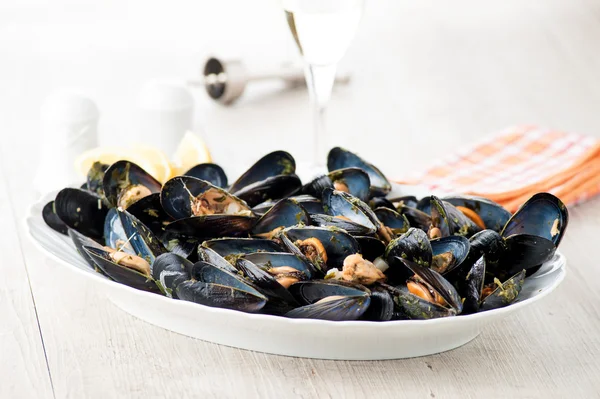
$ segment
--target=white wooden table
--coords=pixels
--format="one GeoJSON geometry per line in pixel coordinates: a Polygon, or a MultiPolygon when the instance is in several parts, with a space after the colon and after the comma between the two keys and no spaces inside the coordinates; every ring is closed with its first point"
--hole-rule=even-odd
{"type": "MultiPolygon", "coordinates": [[[[145,80],[159,76],[192,77],[208,52],[239,55],[252,66],[269,66],[296,55],[276,1],[223,0],[219,2],[174,0],[156,5],[141,0],[90,2],[59,0],[49,9],[43,1],[8,1],[0,4],[0,254],[0,397],[98,397],[427,397],[593,397],[600,391],[600,324],[598,248],[600,216],[600,198],[571,210],[572,219],[561,249],[570,260],[568,276],[560,288],[548,298],[483,332],[479,338],[460,349],[433,356],[407,360],[372,362],[340,362],[286,358],[223,347],[181,336],[139,321],[112,306],[83,279],[46,259],[28,240],[22,220],[35,196],[30,189],[38,150],[38,109],[48,92],[64,86],[85,86],[101,107],[103,144],[133,140],[132,110],[137,91],[145,80]]],[[[330,143],[353,148],[377,164],[393,178],[400,169],[418,168],[488,132],[519,123],[533,123],[600,136],[600,1],[590,0],[508,0],[488,3],[474,0],[441,1],[370,0],[362,27],[342,66],[354,74],[352,85],[336,90],[329,115],[330,143]]],[[[236,160],[228,170],[233,177],[261,154],[279,147],[291,151],[300,161],[310,159],[310,123],[306,92],[274,92],[264,89],[249,93],[235,108],[221,108],[198,96],[198,121],[217,161],[236,160]]]]}

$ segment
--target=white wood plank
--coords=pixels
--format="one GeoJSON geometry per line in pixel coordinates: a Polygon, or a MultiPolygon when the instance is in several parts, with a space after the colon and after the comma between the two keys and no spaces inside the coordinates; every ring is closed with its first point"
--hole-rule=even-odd
{"type": "MultiPolygon", "coordinates": [[[[600,212],[600,199],[572,210],[571,225],[561,248],[570,260],[568,278],[552,296],[487,330],[476,341],[454,351],[418,359],[375,362],[339,362],[289,358],[253,353],[201,342],[151,326],[121,312],[97,294],[87,282],[50,262],[24,239],[24,249],[57,397],[167,397],[403,397],[592,397],[600,392],[600,317],[596,284],[600,277],[595,251],[600,212]]],[[[404,168],[419,167],[491,131],[516,123],[535,123],[593,134],[600,138],[600,104],[599,3],[595,1],[505,1],[492,3],[469,0],[450,1],[369,1],[364,23],[343,64],[355,73],[352,85],[336,90],[329,115],[330,143],[358,149],[392,175],[404,168]]],[[[82,40],[94,40],[103,51],[78,48],[78,39],[59,35],[60,28],[44,30],[68,49],[45,54],[26,46],[40,39],[35,30],[21,36],[20,48],[1,41],[0,46],[9,56],[0,76],[11,76],[0,98],[0,109],[14,109],[15,113],[0,115],[1,138],[10,132],[16,144],[0,147],[4,163],[11,166],[8,180],[17,219],[23,216],[32,198],[29,187],[35,164],[26,155],[36,151],[37,108],[50,88],[71,83],[90,86],[102,109],[104,142],[118,142],[129,125],[125,117],[140,83],[154,75],[192,73],[172,62],[173,58],[193,64],[190,53],[207,48],[208,38],[200,48],[190,40],[157,41],[154,47],[126,49],[131,56],[124,62],[116,37],[127,31],[112,34],[100,24],[81,31],[82,40]]],[[[254,160],[258,154],[281,146],[301,158],[310,150],[310,124],[305,92],[265,96],[250,92],[236,108],[222,108],[202,103],[208,139],[217,159],[229,166],[232,175],[254,160]]],[[[260,44],[273,37],[272,52],[291,53],[283,23],[270,2],[243,3],[239,0],[211,4],[212,10],[233,10],[237,4],[245,18],[233,16],[237,29],[223,29],[223,37],[209,38],[248,57],[251,62],[267,65],[278,58],[265,59],[260,44]],[[241,46],[238,34],[246,26],[248,35],[241,46]],[[263,16],[259,27],[250,13],[263,16]]],[[[213,15],[188,13],[180,17],[202,32],[211,32],[213,15]]],[[[157,10],[147,9],[148,26],[164,17],[157,10]]],[[[107,21],[121,3],[105,8],[107,21]]],[[[174,1],[173,10],[190,7],[174,1]]],[[[29,380],[15,377],[19,385],[27,385],[29,380]]],[[[130,0],[133,9],[143,4],[130,0]]]]}
{"type": "Polygon", "coordinates": [[[32,397],[49,398],[53,396],[51,386],[49,371],[47,366],[34,303],[25,264],[23,260],[20,242],[16,233],[16,222],[13,218],[12,209],[5,177],[5,171],[0,161],[0,218],[4,223],[3,232],[0,236],[0,252],[2,256],[0,263],[0,337],[0,374],[1,378],[0,389],[0,398],[6,398],[10,397],[19,398],[32,397]]]}

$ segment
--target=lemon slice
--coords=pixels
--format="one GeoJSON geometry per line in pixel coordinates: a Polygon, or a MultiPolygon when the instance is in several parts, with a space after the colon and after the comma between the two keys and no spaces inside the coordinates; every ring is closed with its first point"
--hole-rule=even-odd
{"type": "Polygon", "coordinates": [[[149,161],[137,151],[129,150],[125,148],[115,147],[98,147],[86,151],[77,157],[75,161],[75,167],[78,173],[83,177],[87,176],[87,174],[94,162],[99,162],[110,165],[120,160],[126,160],[135,163],[158,180],[157,176],[160,176],[162,172],[157,171],[153,163],[149,161]]]}
{"type": "Polygon", "coordinates": [[[185,173],[188,170],[194,166],[201,163],[207,163],[212,162],[212,158],[208,149],[204,141],[197,135],[192,132],[188,131],[181,140],[173,158],[174,173],[179,174],[185,173]]]}
{"type": "Polygon", "coordinates": [[[139,145],[134,147],[134,150],[139,157],[144,159],[148,163],[152,164],[152,169],[156,172],[151,173],[159,182],[164,183],[171,178],[172,172],[171,164],[165,153],[153,147],[145,145],[139,145]]]}

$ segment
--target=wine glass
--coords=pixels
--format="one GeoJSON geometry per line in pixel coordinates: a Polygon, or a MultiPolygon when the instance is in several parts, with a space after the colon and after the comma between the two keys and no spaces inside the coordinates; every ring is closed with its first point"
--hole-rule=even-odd
{"type": "Polygon", "coordinates": [[[314,135],[313,142],[314,147],[312,167],[315,171],[323,166],[325,158],[323,145],[325,133],[325,109],[330,98],[336,73],[337,65],[351,43],[359,24],[364,8],[364,0],[282,0],[282,4],[285,11],[290,30],[305,62],[305,75],[309,90],[311,103],[313,110],[314,135]]]}

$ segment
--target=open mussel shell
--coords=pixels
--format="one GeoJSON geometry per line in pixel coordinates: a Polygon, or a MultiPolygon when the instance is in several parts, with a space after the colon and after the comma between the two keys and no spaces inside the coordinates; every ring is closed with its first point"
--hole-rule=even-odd
{"type": "Polygon", "coordinates": [[[262,309],[267,302],[267,298],[255,288],[250,285],[237,275],[224,270],[208,263],[200,261],[193,265],[191,273],[192,279],[179,283],[174,290],[179,299],[189,301],[208,306],[231,309],[246,312],[256,312],[262,309]]]}
{"type": "Polygon", "coordinates": [[[274,151],[262,157],[234,182],[228,190],[233,193],[240,190],[247,186],[274,176],[281,175],[290,175],[295,173],[296,169],[296,164],[292,155],[284,151],[274,151]]]}
{"type": "Polygon", "coordinates": [[[370,304],[367,310],[362,317],[363,320],[378,321],[388,321],[392,319],[394,315],[394,310],[395,306],[392,294],[386,289],[379,285],[376,285],[370,288],[370,304]]]}
{"type": "Polygon", "coordinates": [[[480,311],[485,311],[499,308],[507,306],[515,302],[522,288],[526,275],[526,271],[522,270],[501,284],[481,302],[480,311]]]}
{"type": "Polygon", "coordinates": [[[62,234],[66,235],[69,228],[56,214],[54,201],[50,201],[43,207],[42,212],[42,216],[45,223],[54,230],[62,234]]]}
{"type": "Polygon", "coordinates": [[[377,227],[371,216],[371,209],[359,199],[345,192],[334,190],[328,188],[323,191],[323,196],[322,200],[324,209],[327,214],[344,220],[348,220],[354,223],[364,227],[364,231],[354,233],[360,235],[369,235],[375,233],[377,227]],[[369,208],[366,213],[365,208],[369,208]]]}
{"type": "Polygon", "coordinates": [[[289,290],[299,303],[305,305],[314,303],[326,297],[339,295],[342,296],[357,296],[368,295],[370,294],[370,290],[363,286],[358,284],[346,282],[338,280],[311,280],[299,282],[290,286],[289,290]]]}
{"type": "Polygon", "coordinates": [[[503,277],[507,277],[518,272],[523,269],[528,270],[539,266],[552,258],[556,250],[555,244],[551,241],[545,238],[536,235],[522,234],[517,234],[504,239],[506,249],[499,263],[499,267],[497,272],[504,272],[503,277]]]}
{"type": "Polygon", "coordinates": [[[496,276],[489,276],[485,256],[481,256],[475,263],[467,275],[465,287],[463,291],[464,299],[464,313],[466,314],[499,308],[509,305],[516,300],[522,288],[526,275],[526,271],[522,270],[506,279],[503,279],[496,276]],[[483,299],[483,291],[486,284],[495,288],[493,291],[483,299]]]}
{"type": "Polygon", "coordinates": [[[161,204],[167,214],[176,220],[196,216],[192,208],[195,200],[205,201],[211,214],[203,216],[212,216],[212,214],[227,214],[231,215],[238,214],[250,215],[252,214],[247,204],[243,201],[224,190],[206,181],[187,176],[178,176],[167,181],[160,192],[160,196],[161,204]],[[221,212],[211,208],[218,208],[220,204],[228,204],[221,212]]]}
{"type": "Polygon", "coordinates": [[[235,196],[243,200],[250,206],[255,206],[269,199],[278,199],[290,197],[296,193],[301,189],[302,184],[298,176],[292,174],[290,175],[279,175],[273,176],[246,186],[237,191],[231,191],[235,196]]]}
{"type": "MultiPolygon", "coordinates": [[[[299,204],[310,214],[323,214],[324,212],[321,200],[309,195],[297,195],[288,197],[288,199],[295,201],[299,204]]],[[[260,216],[264,215],[267,211],[273,207],[280,200],[268,200],[252,208],[252,211],[256,214],[260,216]]]]}
{"type": "Polygon", "coordinates": [[[232,255],[247,254],[255,252],[284,252],[284,249],[274,241],[266,239],[250,238],[222,238],[218,239],[208,240],[202,243],[202,248],[208,248],[212,250],[222,257],[226,257],[232,255]]]}
{"type": "Polygon", "coordinates": [[[386,198],[384,197],[372,197],[368,202],[369,207],[374,210],[378,208],[387,208],[396,211],[396,208],[393,203],[386,198]]]}
{"type": "Polygon", "coordinates": [[[290,199],[283,199],[278,202],[258,220],[252,229],[252,236],[267,238],[271,238],[284,228],[300,224],[309,225],[311,221],[309,215],[303,207],[295,201],[290,199]]]}
{"type": "Polygon", "coordinates": [[[91,268],[97,272],[106,275],[97,265],[88,252],[84,250],[84,247],[89,247],[98,248],[102,249],[102,245],[88,237],[72,229],[68,229],[68,234],[75,246],[77,251],[91,268]]]}
{"type": "Polygon", "coordinates": [[[393,282],[401,282],[407,279],[411,274],[409,270],[405,267],[403,263],[397,261],[397,258],[402,258],[426,267],[430,267],[432,260],[432,248],[429,240],[425,232],[419,229],[414,228],[410,228],[406,233],[390,242],[387,246],[384,255],[384,257],[390,267],[385,272],[386,276],[393,282]]]}
{"type": "Polygon", "coordinates": [[[431,213],[431,201],[432,197],[430,196],[425,196],[418,201],[416,206],[415,208],[428,215],[432,214],[431,213]]]}
{"type": "Polygon", "coordinates": [[[204,163],[196,165],[182,175],[188,176],[207,181],[213,185],[222,188],[226,188],[228,184],[227,177],[223,169],[219,165],[212,163],[204,163]]]}
{"type": "Polygon", "coordinates": [[[410,226],[418,228],[427,231],[432,223],[430,215],[416,208],[408,206],[401,205],[396,208],[397,212],[405,216],[409,222],[410,226]]]}
{"type": "Polygon", "coordinates": [[[154,280],[149,276],[116,263],[112,259],[107,251],[101,248],[84,246],[83,249],[87,252],[90,257],[101,270],[112,279],[118,282],[131,287],[142,290],[155,293],[161,293],[160,289],[154,280]]]}
{"type": "Polygon", "coordinates": [[[501,233],[502,237],[508,237],[513,235],[524,234],[542,237],[551,241],[557,248],[562,238],[568,223],[568,210],[561,200],[549,193],[538,193],[533,196],[521,206],[505,225],[501,233]]]}
{"type": "Polygon", "coordinates": [[[328,170],[331,171],[353,167],[361,169],[367,173],[369,177],[371,186],[370,190],[372,196],[384,196],[391,191],[391,185],[383,173],[373,165],[365,161],[357,155],[349,151],[338,147],[336,147],[329,151],[327,162],[328,170]]]}
{"type": "Polygon", "coordinates": [[[129,244],[130,244],[137,256],[143,258],[149,262],[151,268],[156,257],[164,253],[168,252],[159,239],[152,233],[150,229],[140,222],[137,218],[126,211],[117,210],[120,219],[129,244]]]}
{"type": "Polygon", "coordinates": [[[375,208],[374,212],[380,222],[385,226],[390,229],[391,229],[392,233],[396,236],[406,233],[410,227],[409,222],[405,216],[400,214],[394,210],[385,207],[375,208]]]}
{"type": "Polygon", "coordinates": [[[115,249],[119,249],[123,252],[134,254],[136,253],[129,242],[129,237],[126,233],[123,227],[117,208],[111,208],[106,216],[104,226],[104,235],[105,245],[115,249]]]}
{"type": "Polygon", "coordinates": [[[323,191],[328,188],[347,192],[364,201],[368,201],[370,194],[370,180],[368,174],[359,168],[344,168],[346,169],[335,170],[325,175],[316,178],[302,187],[302,192],[321,199],[323,191]]]}
{"type": "Polygon", "coordinates": [[[360,253],[363,257],[363,258],[372,262],[377,258],[384,255],[385,250],[386,246],[382,241],[377,238],[370,236],[354,236],[360,247],[360,253]]]}
{"type": "Polygon", "coordinates": [[[164,227],[174,219],[167,214],[162,207],[160,199],[160,193],[153,193],[137,201],[128,207],[127,211],[137,218],[156,235],[159,236],[164,232],[164,227]]]}
{"type": "Polygon", "coordinates": [[[300,256],[303,259],[307,259],[315,268],[324,273],[331,268],[342,268],[344,259],[348,256],[359,252],[360,248],[358,243],[353,237],[343,230],[333,228],[311,227],[293,227],[285,229],[279,237],[285,246],[293,253],[300,256]],[[303,252],[300,247],[311,248],[311,252],[307,254],[303,252]],[[325,260],[321,253],[324,252],[327,259],[325,260]]]}
{"type": "Polygon", "coordinates": [[[412,196],[408,195],[410,196],[402,196],[398,197],[388,198],[388,201],[392,203],[396,209],[402,207],[418,208],[417,207],[418,201],[416,197],[412,196]]]}
{"type": "Polygon", "coordinates": [[[94,162],[91,167],[87,174],[86,181],[86,189],[97,194],[102,197],[104,196],[103,181],[106,170],[111,166],[100,162],[94,162]]]}
{"type": "Polygon", "coordinates": [[[355,320],[359,319],[366,311],[369,307],[370,303],[370,291],[361,286],[346,284],[337,281],[323,280],[312,280],[297,283],[290,286],[290,291],[299,302],[305,305],[292,310],[286,314],[287,317],[296,318],[310,318],[334,321],[355,320]]]}
{"type": "Polygon", "coordinates": [[[161,189],[161,183],[154,178],[143,169],[134,163],[123,160],[114,163],[106,170],[103,179],[103,188],[105,197],[111,205],[126,208],[140,198],[144,192],[153,193],[158,193],[161,189]],[[134,193],[137,189],[138,193],[134,193]]]}
{"type": "Polygon", "coordinates": [[[466,280],[467,275],[476,262],[483,256],[485,256],[486,268],[497,273],[507,272],[507,267],[503,265],[502,260],[505,255],[506,247],[504,239],[495,231],[490,229],[486,229],[474,234],[469,240],[469,250],[467,258],[459,265],[444,273],[444,277],[455,285],[458,289],[462,291],[466,280]]]}
{"type": "Polygon", "coordinates": [[[313,279],[316,275],[316,271],[310,263],[294,254],[286,253],[281,252],[281,253],[256,252],[245,255],[243,258],[253,263],[263,269],[267,269],[286,266],[291,267],[305,274],[308,279],[313,279]]]}
{"type": "Polygon", "coordinates": [[[470,250],[470,243],[465,237],[459,236],[450,236],[430,241],[433,256],[431,266],[435,271],[443,275],[450,273],[455,269],[460,267],[467,257],[470,250]]]}
{"type": "Polygon", "coordinates": [[[468,238],[482,229],[478,226],[470,219],[453,205],[434,196],[431,196],[431,215],[432,223],[428,233],[431,238],[445,237],[451,235],[460,235],[468,238]]]}
{"type": "Polygon", "coordinates": [[[352,235],[359,235],[372,234],[373,230],[370,228],[355,222],[338,217],[325,214],[310,214],[310,224],[321,227],[329,227],[341,229],[347,232],[352,235]]]}
{"type": "Polygon", "coordinates": [[[165,231],[191,237],[195,237],[201,239],[207,239],[226,236],[233,237],[241,236],[245,235],[249,232],[256,221],[256,217],[252,216],[238,215],[215,214],[213,215],[195,216],[181,219],[175,221],[166,226],[165,231]]]}
{"type": "Polygon", "coordinates": [[[235,274],[237,273],[237,269],[232,265],[223,257],[213,250],[207,247],[199,246],[198,249],[198,256],[199,260],[209,263],[224,270],[229,272],[235,274]]]}
{"type": "Polygon", "coordinates": [[[485,229],[490,229],[498,232],[502,230],[506,223],[510,218],[512,216],[510,212],[497,203],[486,198],[471,196],[451,196],[443,198],[443,200],[453,205],[463,212],[463,213],[471,211],[480,217],[485,229]]]}
{"type": "Polygon", "coordinates": [[[332,321],[338,321],[357,320],[363,315],[370,304],[370,297],[362,295],[360,296],[333,296],[329,298],[325,298],[320,302],[296,308],[286,313],[285,316],[291,318],[301,318],[316,319],[332,321]]]}
{"type": "Polygon", "coordinates": [[[74,188],[65,188],[58,193],[54,202],[54,209],[57,215],[68,227],[73,229],[88,237],[95,238],[102,238],[103,234],[104,220],[108,211],[107,207],[100,197],[88,191],[74,188]]]}
{"type": "Polygon", "coordinates": [[[152,269],[152,276],[156,282],[169,297],[173,297],[173,292],[178,284],[190,279],[193,263],[186,259],[178,255],[171,253],[166,253],[158,256],[154,261],[152,269]]]}
{"type": "Polygon", "coordinates": [[[396,288],[393,294],[396,304],[408,318],[415,319],[426,319],[456,315],[461,313],[463,308],[462,301],[458,293],[452,284],[442,277],[440,274],[429,268],[420,266],[417,264],[404,259],[398,258],[398,260],[421,280],[427,284],[446,302],[447,306],[443,306],[439,304],[428,301],[411,293],[404,284],[396,288]]]}
{"type": "Polygon", "coordinates": [[[242,258],[236,259],[236,268],[242,272],[247,278],[250,281],[264,294],[269,298],[276,298],[290,304],[297,305],[297,302],[287,289],[278,282],[275,277],[256,265],[248,259],[242,258]]]}

